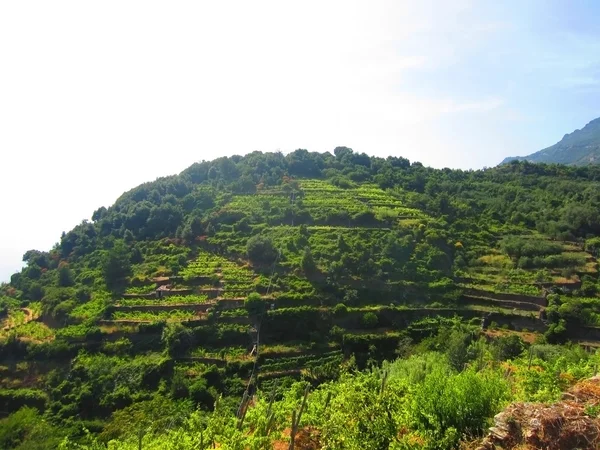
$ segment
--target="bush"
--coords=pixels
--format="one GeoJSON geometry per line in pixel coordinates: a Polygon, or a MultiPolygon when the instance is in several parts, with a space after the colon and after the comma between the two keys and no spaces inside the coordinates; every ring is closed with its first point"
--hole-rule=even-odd
{"type": "Polygon", "coordinates": [[[597,257],[600,253],[600,237],[593,237],[595,238],[588,239],[586,240],[585,245],[585,250],[591,253],[597,257]]]}
{"type": "Polygon", "coordinates": [[[262,235],[255,235],[248,239],[246,247],[246,252],[248,257],[252,263],[266,265],[273,264],[277,257],[277,252],[271,239],[262,235]]]}
{"type": "Polygon", "coordinates": [[[16,411],[25,406],[29,407],[33,407],[43,411],[45,409],[48,399],[47,395],[42,391],[31,389],[13,389],[11,390],[0,390],[0,410],[6,413],[10,413],[16,411]]]}
{"type": "Polygon", "coordinates": [[[499,407],[508,394],[507,384],[503,377],[494,372],[477,372],[470,370],[451,376],[445,369],[437,368],[427,376],[424,383],[418,386],[411,403],[410,415],[420,429],[427,433],[432,433],[438,441],[438,448],[454,448],[462,435],[478,435],[484,430],[488,419],[498,412],[499,407]]]}
{"type": "Polygon", "coordinates": [[[26,449],[44,449],[57,448],[61,439],[57,430],[44,421],[36,409],[27,407],[23,407],[16,412],[5,418],[0,421],[0,448],[5,449],[13,448],[26,449]]]}
{"type": "Polygon", "coordinates": [[[309,275],[315,273],[317,270],[317,266],[315,262],[311,252],[310,247],[307,246],[304,251],[301,262],[301,267],[305,274],[309,275]]]}
{"type": "Polygon", "coordinates": [[[544,335],[548,343],[554,344],[561,343],[565,342],[567,332],[565,320],[561,319],[558,323],[551,324],[549,328],[544,335]]]}
{"type": "Polygon", "coordinates": [[[329,333],[330,336],[333,341],[341,343],[343,340],[343,338],[345,331],[344,329],[336,325],[334,325],[331,329],[329,333]]]}
{"type": "Polygon", "coordinates": [[[375,313],[371,312],[368,312],[363,315],[362,320],[363,325],[368,328],[374,328],[378,325],[379,319],[378,321],[378,317],[375,313]]]}
{"type": "Polygon", "coordinates": [[[541,239],[510,236],[503,239],[500,245],[502,250],[509,255],[517,260],[518,260],[522,257],[527,257],[531,258],[540,256],[559,255],[562,251],[562,245],[560,244],[541,239]]]}
{"type": "Polygon", "coordinates": [[[189,388],[189,395],[191,400],[197,405],[203,408],[208,410],[213,406],[215,399],[210,391],[209,391],[206,380],[203,378],[198,378],[189,388]]]}
{"type": "Polygon", "coordinates": [[[510,335],[506,336],[500,337],[496,339],[493,346],[495,355],[497,359],[502,360],[513,359],[519,356],[525,349],[525,345],[522,339],[517,335],[510,335]]]}
{"type": "Polygon", "coordinates": [[[334,315],[338,317],[342,317],[346,315],[348,311],[348,309],[344,303],[338,303],[333,309],[333,311],[334,315]]]}
{"type": "Polygon", "coordinates": [[[163,330],[162,337],[161,339],[166,351],[171,356],[180,356],[186,353],[192,346],[194,342],[194,337],[192,331],[179,323],[169,323],[163,330]]]}
{"type": "Polygon", "coordinates": [[[133,347],[132,342],[127,338],[120,338],[113,342],[105,342],[103,345],[103,351],[108,354],[121,355],[125,355],[130,353],[133,347]]]}
{"type": "Polygon", "coordinates": [[[255,292],[248,295],[244,302],[244,306],[250,316],[257,316],[261,314],[265,311],[266,304],[265,302],[258,293],[255,292]]]}

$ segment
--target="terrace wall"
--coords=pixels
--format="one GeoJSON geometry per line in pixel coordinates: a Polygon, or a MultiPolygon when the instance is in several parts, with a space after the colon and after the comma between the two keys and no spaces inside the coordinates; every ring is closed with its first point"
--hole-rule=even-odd
{"type": "Polygon", "coordinates": [[[500,313],[492,313],[487,316],[487,322],[495,322],[501,327],[505,325],[512,329],[519,331],[525,329],[542,333],[547,331],[547,325],[539,319],[525,316],[512,315],[508,315],[500,313]]]}
{"type": "Polygon", "coordinates": [[[587,327],[583,326],[571,329],[570,329],[568,333],[568,337],[574,339],[589,340],[593,341],[594,340],[600,340],[600,327],[587,327]]]}
{"type": "Polygon", "coordinates": [[[491,306],[502,307],[512,309],[514,308],[522,310],[531,311],[539,311],[543,308],[541,305],[527,302],[516,301],[500,300],[488,297],[483,297],[467,295],[464,295],[460,298],[465,302],[471,304],[477,304],[491,306]]]}
{"type": "Polygon", "coordinates": [[[468,296],[489,298],[497,300],[503,300],[517,302],[533,303],[543,307],[547,307],[547,300],[543,297],[529,296],[525,295],[502,293],[496,293],[488,291],[471,288],[464,288],[463,293],[468,296]]]}
{"type": "Polygon", "coordinates": [[[210,308],[215,306],[215,303],[207,303],[203,304],[177,304],[155,305],[143,305],[121,306],[115,306],[113,307],[115,311],[169,311],[177,309],[177,310],[196,311],[206,312],[210,308]]]}

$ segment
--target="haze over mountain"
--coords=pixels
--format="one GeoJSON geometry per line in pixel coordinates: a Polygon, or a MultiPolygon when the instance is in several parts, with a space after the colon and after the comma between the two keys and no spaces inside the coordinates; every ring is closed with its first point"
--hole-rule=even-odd
{"type": "Polygon", "coordinates": [[[565,135],[559,142],[549,147],[524,157],[508,157],[503,160],[501,164],[505,164],[515,160],[524,161],[524,160],[537,163],[554,163],[570,165],[579,165],[598,164],[600,161],[600,118],[596,118],[587,124],[584,128],[565,135]]]}

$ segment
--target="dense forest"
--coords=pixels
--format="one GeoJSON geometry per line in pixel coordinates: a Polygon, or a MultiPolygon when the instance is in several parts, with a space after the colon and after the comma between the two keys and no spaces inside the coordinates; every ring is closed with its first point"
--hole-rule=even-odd
{"type": "Polygon", "coordinates": [[[382,449],[453,448],[481,437],[495,414],[512,401],[552,402],[577,381],[596,374],[600,360],[600,288],[597,259],[600,249],[600,166],[573,167],[515,161],[495,168],[473,171],[429,168],[401,157],[376,158],[340,146],[331,153],[256,153],[196,163],[181,173],[137,186],[63,235],[51,251],[30,250],[23,255],[25,267],[0,288],[0,448],[37,449],[267,449],[271,448],[382,449]]]}

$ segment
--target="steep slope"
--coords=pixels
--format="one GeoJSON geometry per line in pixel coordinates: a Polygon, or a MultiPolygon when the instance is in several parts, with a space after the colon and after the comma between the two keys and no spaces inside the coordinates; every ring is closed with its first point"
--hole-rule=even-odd
{"type": "Polygon", "coordinates": [[[501,164],[506,164],[513,160],[526,161],[537,163],[553,163],[569,165],[583,165],[596,164],[600,163],[600,117],[590,122],[582,130],[576,130],[570,134],[566,134],[561,141],[552,146],[527,156],[521,157],[509,157],[504,159],[501,164]]]}
{"type": "MultiPolygon", "coordinates": [[[[436,170],[401,158],[375,158],[340,147],[332,153],[253,153],[194,164],[180,174],[140,185],[62,236],[51,251],[30,250],[23,256],[27,266],[0,287],[0,420],[9,413],[4,430],[19,419],[38,424],[36,409],[56,425],[52,432],[56,442],[73,432],[68,427],[86,427],[104,441],[152,427],[155,433],[183,425],[192,411],[199,407],[204,420],[220,398],[233,423],[241,399],[254,405],[253,392],[285,392],[297,379],[316,387],[339,378],[346,369],[360,369],[426,349],[443,351],[450,341],[452,368],[462,371],[466,363],[483,365],[487,352],[478,347],[488,339],[504,342],[490,357],[497,363],[522,352],[521,338],[562,342],[569,339],[594,346],[600,338],[600,303],[596,257],[600,254],[600,166],[577,167],[532,165],[520,162],[483,171],[436,170]]],[[[417,436],[407,428],[400,438],[410,440],[447,438],[449,448],[461,435],[446,435],[445,426],[435,426],[437,435],[426,434],[432,425],[424,422],[417,436]]],[[[461,431],[479,430],[492,411],[486,408],[477,424],[456,422],[461,431]]],[[[253,437],[241,423],[215,441],[234,436],[253,437]]],[[[382,390],[379,378],[370,381],[376,399],[382,390]]],[[[36,444],[43,430],[37,430],[31,438],[36,444]]],[[[355,448],[386,448],[375,444],[355,448]]],[[[339,400],[340,405],[363,402],[339,400]]],[[[549,375],[563,373],[548,367],[549,375]]],[[[279,420],[280,432],[288,425],[279,420]]]]}

